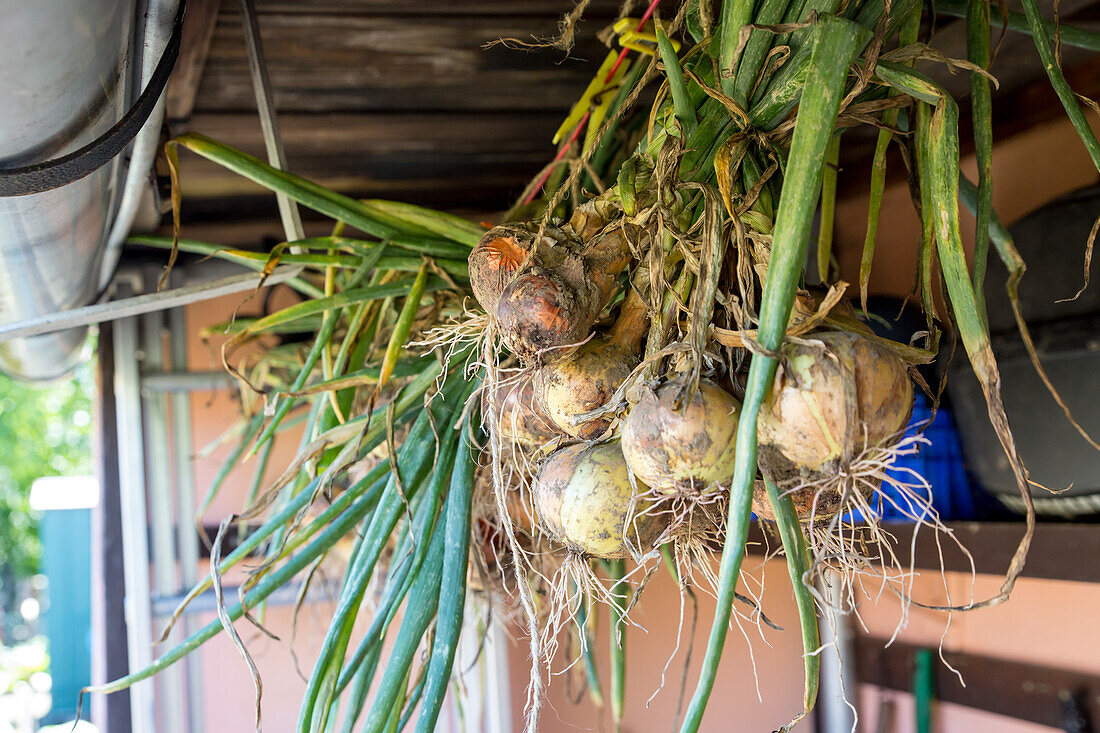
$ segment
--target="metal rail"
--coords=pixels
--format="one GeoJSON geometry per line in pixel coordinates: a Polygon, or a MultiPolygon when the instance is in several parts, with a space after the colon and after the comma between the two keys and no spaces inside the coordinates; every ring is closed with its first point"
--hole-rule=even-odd
{"type": "MultiPolygon", "coordinates": [[[[117,320],[182,306],[226,295],[255,289],[260,283],[262,275],[258,273],[246,273],[188,286],[43,315],[11,323],[0,325],[0,342],[30,336],[50,333],[78,326],[117,320]]],[[[282,266],[275,269],[263,284],[269,286],[279,284],[297,276],[302,269],[295,266],[282,266]]]]}

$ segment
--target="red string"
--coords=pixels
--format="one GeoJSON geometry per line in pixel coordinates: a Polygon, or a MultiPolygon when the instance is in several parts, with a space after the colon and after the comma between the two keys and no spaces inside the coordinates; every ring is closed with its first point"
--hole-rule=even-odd
{"type": "Polygon", "coordinates": [[[575,142],[580,133],[591,114],[591,110],[588,110],[572,132],[570,136],[560,148],[558,152],[545,171],[542,175],[537,185],[533,187],[521,204],[526,205],[533,200],[549,178],[555,167],[553,164],[561,160],[565,155],[570,146],[575,142]]]}
{"type": "MultiPolygon", "coordinates": [[[[533,200],[549,178],[554,169],[553,165],[564,157],[569,147],[575,142],[591,115],[591,109],[585,113],[574,129],[566,142],[560,147],[558,152],[536,185],[523,200],[522,205],[527,205],[533,200]]],[[[603,81],[605,85],[611,80],[629,52],[629,48],[623,47],[616,61],[603,81]]],[[[636,32],[641,31],[654,12],[660,0],[652,0],[646,11],[635,29],[636,32]]]]}

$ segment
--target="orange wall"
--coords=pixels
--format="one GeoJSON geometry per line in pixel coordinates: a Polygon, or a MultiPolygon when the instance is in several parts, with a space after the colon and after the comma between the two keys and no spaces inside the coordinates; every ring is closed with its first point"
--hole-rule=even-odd
{"type": "MultiPolygon", "coordinates": [[[[910,643],[936,648],[942,636],[944,650],[1028,663],[1100,675],[1100,636],[1096,631],[1096,610],[1100,605],[1100,585],[1095,584],[1024,578],[1018,582],[1008,602],[995,607],[951,615],[950,620],[942,613],[912,608],[908,626],[899,638],[910,643]]],[[[1018,731],[1022,733],[1041,733],[1056,729],[1007,719],[953,705],[942,705],[938,713],[940,733],[975,730],[1018,731]],[[997,722],[995,727],[967,727],[982,716],[997,722]]],[[[972,577],[959,573],[948,573],[946,586],[954,604],[983,599],[995,595],[1003,579],[993,576],[978,576],[971,587],[972,577]]],[[[891,635],[897,618],[896,602],[891,601],[878,608],[865,604],[864,618],[871,636],[885,639],[891,635]]],[[[939,604],[948,600],[944,582],[937,574],[926,572],[914,585],[914,597],[925,603],[939,604]]],[[[913,730],[910,698],[903,695],[895,733],[908,733],[913,730]]],[[[869,720],[875,720],[879,694],[874,688],[862,689],[862,707],[869,720]]]]}
{"type": "MultiPolygon", "coordinates": [[[[1069,192],[1097,183],[1097,172],[1071,124],[1062,117],[996,144],[993,159],[993,206],[1005,224],[1009,226],[1033,211],[1069,192]]],[[[884,192],[869,293],[903,297],[912,291],[920,237],[920,224],[911,202],[909,190],[901,171],[897,171],[884,192]]],[[[834,239],[842,278],[853,285],[848,294],[858,293],[859,267],[866,230],[868,203],[865,185],[861,194],[837,202],[834,239]]],[[[962,231],[968,256],[972,256],[974,219],[962,206],[962,231]]],[[[975,158],[967,155],[961,162],[964,173],[974,182],[977,177],[975,158]]],[[[1085,242],[1063,244],[1068,251],[1083,256],[1085,242]]],[[[1100,116],[1089,115],[1093,128],[1100,133],[1100,116]]],[[[857,173],[841,171],[840,177],[857,173]]],[[[1065,294],[1071,297],[1076,286],[1065,294]]]]}
{"type": "MultiPolygon", "coordinates": [[[[898,635],[899,641],[937,648],[942,637],[944,651],[1006,659],[1100,675],[1100,636],[1095,631],[1096,608],[1100,607],[1100,585],[1025,578],[1018,583],[1009,602],[992,608],[951,615],[912,607],[907,627],[898,635]]],[[[782,561],[771,561],[766,565],[767,593],[763,601],[766,614],[786,630],[764,629],[764,642],[754,628],[749,628],[762,702],[758,697],[746,640],[735,628],[729,635],[711,701],[701,729],[707,733],[771,731],[786,721],[799,707],[802,679],[801,649],[791,587],[782,561]]],[[[688,634],[684,633],[681,649],[668,668],[666,686],[647,707],[645,701],[659,687],[661,672],[673,649],[680,608],[678,592],[667,574],[662,572],[653,579],[633,613],[638,626],[627,633],[627,692],[623,730],[632,733],[672,729],[688,634]]],[[[549,733],[583,730],[613,730],[608,712],[601,716],[586,697],[579,704],[571,701],[566,688],[576,696],[581,682],[559,676],[551,680],[549,702],[540,730],[549,733]]],[[[949,703],[936,703],[933,717],[935,733],[994,731],[1010,733],[1046,733],[1055,729],[949,703]]],[[[876,731],[883,699],[894,701],[889,732],[915,732],[912,696],[862,684],[859,691],[860,731],[876,731]]],[[[859,609],[868,634],[886,644],[901,616],[897,599],[887,593],[880,601],[864,596],[859,609]]],[[[973,580],[962,573],[947,573],[947,584],[953,604],[990,597],[1000,587],[1000,577],[982,575],[973,580]]],[[[688,676],[688,696],[693,691],[714,608],[713,599],[701,595],[694,650],[688,676]]],[[[949,600],[939,573],[925,570],[914,583],[913,596],[922,603],[942,604],[949,600]]],[[[518,639],[510,658],[514,704],[522,702],[528,667],[524,639],[518,639]]],[[[607,623],[603,623],[597,641],[601,678],[607,695],[607,623]]],[[[750,556],[747,567],[759,566],[760,556],[750,556]]],[[[518,708],[515,712],[515,731],[522,730],[518,708]]],[[[798,728],[813,731],[812,720],[798,728]]],[[[567,660],[560,660],[555,669],[561,669],[567,660]]]]}
{"type": "MultiPolygon", "coordinates": [[[[802,709],[801,643],[791,585],[783,561],[771,561],[761,568],[762,556],[749,556],[744,568],[758,579],[762,570],[768,586],[764,601],[767,617],[788,631],[780,632],[765,628],[762,637],[756,626],[741,618],[744,635],[735,624],[729,634],[703,731],[772,731],[802,709]],[[762,700],[757,698],[757,684],[752,671],[754,657],[762,700]]],[[[684,626],[678,651],[674,654],[681,611],[681,597],[671,576],[662,567],[652,578],[630,616],[635,625],[626,632],[626,700],[622,730],[631,733],[673,730],[682,676],[688,662],[685,708],[693,692],[714,613],[714,598],[698,590],[698,621],[693,635],[690,631],[692,610],[690,601],[684,600],[684,626]],[[689,664],[686,653],[692,639],[693,645],[689,664]],[[660,678],[667,662],[664,687],[660,678]]],[[[614,730],[608,709],[601,717],[586,696],[579,705],[570,701],[570,693],[576,697],[584,679],[558,675],[549,680],[549,696],[539,731],[554,733],[581,730],[614,730]]],[[[510,658],[516,732],[521,731],[520,716],[529,667],[524,639],[519,639],[510,658]]],[[[603,692],[609,700],[608,650],[610,642],[605,612],[595,641],[603,692]]],[[[560,671],[570,660],[559,657],[553,666],[560,671]]],[[[812,731],[812,720],[805,727],[812,731]]]]}
{"type": "MultiPolygon", "coordinates": [[[[291,650],[292,615],[290,606],[271,607],[264,619],[265,626],[283,641],[277,642],[258,632],[248,621],[235,624],[260,670],[264,689],[262,708],[265,732],[276,733],[293,730],[305,685],[296,672],[291,650]]],[[[204,731],[240,731],[253,729],[253,685],[245,663],[227,637],[221,633],[201,648],[200,654],[203,676],[204,731]]],[[[198,499],[205,493],[236,443],[230,439],[202,456],[198,452],[214,445],[240,416],[239,400],[232,391],[194,392],[191,402],[193,420],[192,443],[197,454],[193,462],[198,499]]],[[[186,313],[189,342],[189,369],[196,371],[221,370],[220,346],[225,337],[215,333],[206,344],[199,337],[202,328],[224,321],[245,300],[246,294],[234,295],[189,306],[186,313]]],[[[306,604],[300,616],[294,650],[300,657],[303,674],[309,676],[332,611],[331,604],[306,604]]],[[[254,457],[233,471],[203,517],[204,524],[217,526],[228,514],[240,512],[258,460],[254,457]]],[[[300,431],[292,430],[280,437],[261,490],[271,485],[296,451],[300,431]]],[[[262,294],[242,305],[241,316],[258,314],[262,294]]],[[[224,576],[226,587],[238,584],[245,578],[240,571],[224,576]]],[[[203,624],[216,619],[213,614],[200,614],[198,621],[203,624]]],[[[283,306],[293,301],[284,297],[283,306]]]]}

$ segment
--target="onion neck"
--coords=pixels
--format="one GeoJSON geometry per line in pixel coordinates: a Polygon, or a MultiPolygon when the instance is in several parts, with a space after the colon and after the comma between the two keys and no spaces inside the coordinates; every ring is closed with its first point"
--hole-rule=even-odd
{"type": "Polygon", "coordinates": [[[631,354],[638,354],[641,349],[642,340],[649,326],[649,308],[636,287],[629,287],[617,319],[609,334],[609,343],[617,345],[631,354]]]}

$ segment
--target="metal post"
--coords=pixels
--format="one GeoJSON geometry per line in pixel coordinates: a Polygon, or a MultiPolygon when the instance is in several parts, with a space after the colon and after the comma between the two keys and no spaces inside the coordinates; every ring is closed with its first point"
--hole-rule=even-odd
{"type": "MultiPolygon", "coordinates": [[[[855,660],[852,644],[852,633],[848,616],[837,611],[824,618],[822,640],[825,645],[821,653],[819,729],[824,733],[852,733],[855,729],[856,718],[853,706],[859,690],[854,668],[855,660]]],[[[839,573],[829,572],[820,585],[825,597],[832,608],[841,608],[844,602],[845,580],[839,573]]]]}
{"type": "MultiPolygon", "coordinates": [[[[152,662],[152,629],[145,485],[145,473],[140,394],[140,382],[136,355],[138,348],[138,321],[134,317],[117,321],[114,327],[114,346],[115,368],[114,380],[118,436],[119,482],[125,590],[124,609],[126,619],[129,668],[132,673],[144,668],[152,662]]],[[[154,681],[146,679],[130,687],[132,730],[138,733],[155,730],[154,681]]]]}
{"type": "Polygon", "coordinates": [[[459,639],[459,651],[456,661],[456,670],[460,670],[462,697],[460,703],[462,725],[460,729],[469,733],[512,733],[511,691],[508,654],[509,642],[503,624],[499,618],[485,616],[483,602],[473,598],[467,598],[462,632],[459,639]],[[488,628],[483,627],[487,620],[488,628]]]}
{"type": "MultiPolygon", "coordinates": [[[[153,548],[153,568],[154,590],[158,595],[175,593],[180,587],[175,571],[176,559],[173,537],[175,530],[173,519],[172,481],[169,446],[167,404],[166,395],[142,393],[145,429],[149,511],[153,548]]],[[[159,730],[169,733],[183,733],[183,679],[180,667],[173,665],[158,675],[158,697],[161,709],[159,730]]],[[[163,313],[153,313],[142,317],[143,335],[142,351],[143,359],[143,373],[164,371],[163,313]]],[[[182,639],[180,632],[174,628],[166,641],[172,647],[182,639]]]]}
{"type": "Polygon", "coordinates": [[[486,699],[488,711],[488,725],[487,730],[491,733],[512,733],[512,719],[510,677],[508,652],[509,640],[503,624],[499,619],[492,619],[490,623],[487,641],[487,672],[486,699]]]}
{"type": "MultiPolygon", "coordinates": [[[[197,391],[214,391],[232,389],[235,385],[234,378],[225,371],[190,372],[173,369],[173,371],[142,375],[142,393],[160,392],[177,393],[181,394],[197,391]]],[[[172,311],[169,317],[172,329],[173,349],[175,348],[176,328],[177,319],[173,316],[179,309],[172,311]]],[[[183,339],[183,333],[178,335],[183,339]]],[[[182,321],[182,316],[178,320],[182,321]]]]}
{"type": "MultiPolygon", "coordinates": [[[[280,170],[287,170],[287,162],[275,111],[270,82],[266,66],[254,0],[240,0],[242,19],[251,76],[269,162],[274,167],[280,170]]],[[[291,242],[304,238],[304,232],[296,202],[280,192],[275,192],[286,239],[291,242]]]]}
{"type": "MultiPolygon", "coordinates": [[[[178,534],[181,584],[184,589],[189,589],[197,582],[200,553],[195,513],[195,491],[192,461],[192,423],[189,392],[177,392],[171,395],[174,439],[175,443],[176,491],[178,506],[177,530],[178,534]]],[[[187,677],[189,729],[191,733],[200,733],[203,724],[202,681],[200,658],[196,655],[189,655],[184,662],[187,677]]],[[[185,309],[178,308],[168,312],[172,369],[183,373],[188,368],[185,309]]],[[[189,614],[181,620],[183,633],[188,636],[199,628],[195,618],[189,614]]]]}

